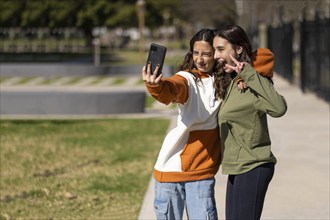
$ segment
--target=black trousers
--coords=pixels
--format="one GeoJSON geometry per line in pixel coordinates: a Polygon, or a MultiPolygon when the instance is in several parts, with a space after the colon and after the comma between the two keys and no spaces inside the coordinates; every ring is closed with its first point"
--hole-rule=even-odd
{"type": "Polygon", "coordinates": [[[264,201],[268,186],[273,176],[274,172],[274,163],[268,163],[257,167],[250,171],[249,172],[237,175],[228,175],[226,198],[226,220],[259,220],[262,212],[264,201]]]}

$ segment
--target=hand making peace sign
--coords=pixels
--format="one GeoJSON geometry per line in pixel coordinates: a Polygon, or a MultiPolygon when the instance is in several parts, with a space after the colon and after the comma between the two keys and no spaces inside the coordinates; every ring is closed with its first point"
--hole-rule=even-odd
{"type": "Polygon", "coordinates": [[[227,63],[225,64],[227,68],[229,68],[233,70],[238,74],[239,74],[247,63],[248,62],[240,62],[237,60],[231,55],[230,56],[231,60],[237,65],[235,66],[233,66],[227,63]]]}
{"type": "MultiPolygon", "coordinates": [[[[232,60],[236,65],[237,66],[233,66],[226,63],[227,64],[225,64],[227,68],[234,70],[237,74],[240,74],[242,70],[247,63],[248,62],[240,62],[237,60],[231,55],[230,56],[230,57],[232,60]]],[[[236,80],[237,85],[240,90],[244,90],[249,87],[248,86],[239,76],[237,82],[236,80]]]]}

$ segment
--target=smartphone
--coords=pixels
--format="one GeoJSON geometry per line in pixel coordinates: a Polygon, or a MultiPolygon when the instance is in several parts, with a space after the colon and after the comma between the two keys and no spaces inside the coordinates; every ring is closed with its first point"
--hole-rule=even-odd
{"type": "Polygon", "coordinates": [[[155,69],[158,63],[160,65],[157,74],[157,76],[161,74],[165,57],[167,48],[163,46],[153,43],[150,46],[150,47],[146,64],[146,69],[148,66],[149,61],[151,64],[151,74],[153,74],[155,69]]]}

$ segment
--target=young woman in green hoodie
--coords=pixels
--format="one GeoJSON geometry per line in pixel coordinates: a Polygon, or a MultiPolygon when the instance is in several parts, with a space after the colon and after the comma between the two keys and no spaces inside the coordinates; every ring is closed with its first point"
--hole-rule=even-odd
{"type": "Polygon", "coordinates": [[[268,49],[259,49],[256,54],[260,63],[254,68],[250,65],[253,63],[252,48],[248,38],[244,30],[238,26],[230,26],[226,28],[218,30],[213,41],[213,46],[215,50],[214,58],[222,67],[220,72],[215,78],[216,95],[219,99],[223,99],[218,116],[218,120],[223,153],[222,166],[222,170],[223,174],[228,174],[226,201],[226,219],[245,220],[256,219],[260,219],[263,207],[264,200],[268,186],[273,176],[276,159],[271,150],[271,142],[268,129],[267,120],[267,115],[274,117],[280,117],[285,114],[287,107],[285,99],[275,91],[271,78],[274,56],[268,49]],[[243,91],[237,89],[235,85],[240,81],[244,81],[248,87],[243,91]]]}

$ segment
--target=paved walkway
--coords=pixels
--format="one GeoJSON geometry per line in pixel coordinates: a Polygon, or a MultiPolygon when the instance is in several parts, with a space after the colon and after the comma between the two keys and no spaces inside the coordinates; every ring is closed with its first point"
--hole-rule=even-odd
{"type": "MultiPolygon", "coordinates": [[[[285,116],[276,119],[269,118],[270,133],[272,140],[272,150],[278,160],[274,177],[269,187],[262,216],[262,219],[277,220],[287,220],[298,219],[311,220],[330,219],[329,208],[330,204],[329,199],[329,142],[330,138],[329,117],[329,104],[312,94],[304,94],[295,86],[291,85],[279,76],[275,76],[274,79],[276,90],[286,98],[288,105],[288,110],[285,116]]],[[[216,196],[219,219],[224,219],[226,177],[220,173],[216,177],[217,181],[216,188],[216,196]]],[[[153,208],[153,180],[152,177],[140,212],[139,219],[144,220],[155,219],[153,208]]]]}

